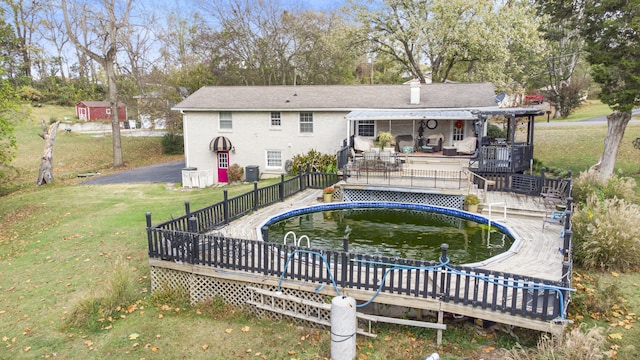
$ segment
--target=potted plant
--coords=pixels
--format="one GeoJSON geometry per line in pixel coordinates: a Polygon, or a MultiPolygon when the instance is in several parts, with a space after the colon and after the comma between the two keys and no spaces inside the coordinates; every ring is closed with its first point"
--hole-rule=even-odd
{"type": "Polygon", "coordinates": [[[393,135],[389,132],[379,132],[378,135],[378,143],[379,146],[382,150],[393,142],[393,135]]]}
{"type": "Polygon", "coordinates": [[[478,206],[480,202],[480,200],[478,196],[474,194],[469,194],[465,196],[464,201],[467,211],[472,212],[478,212],[478,206]]]}
{"type": "Polygon", "coordinates": [[[323,189],[323,200],[325,203],[332,202],[333,198],[333,194],[335,190],[334,187],[328,187],[323,189]]]}

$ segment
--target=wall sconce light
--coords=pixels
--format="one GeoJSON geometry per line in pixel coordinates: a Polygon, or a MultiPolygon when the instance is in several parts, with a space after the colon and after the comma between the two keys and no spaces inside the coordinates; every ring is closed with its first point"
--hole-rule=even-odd
{"type": "Polygon", "coordinates": [[[237,152],[236,151],[235,146],[232,146],[231,151],[233,153],[237,152]]]}

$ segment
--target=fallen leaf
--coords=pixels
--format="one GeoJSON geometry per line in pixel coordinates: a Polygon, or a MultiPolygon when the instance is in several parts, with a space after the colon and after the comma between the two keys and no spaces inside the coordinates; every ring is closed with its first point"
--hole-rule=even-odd
{"type": "Polygon", "coordinates": [[[153,352],[157,352],[159,350],[159,346],[153,346],[155,347],[151,347],[151,351],[153,352]]]}
{"type": "Polygon", "coordinates": [[[613,333],[608,335],[608,337],[611,339],[622,339],[622,334],[620,333],[613,333]]]}
{"type": "Polygon", "coordinates": [[[225,328],[225,332],[228,334],[231,334],[233,330],[232,328],[228,328],[226,330],[225,328]]]}
{"type": "Polygon", "coordinates": [[[297,353],[293,350],[289,350],[287,353],[292,356],[296,354],[297,353]]]}
{"type": "Polygon", "coordinates": [[[618,277],[619,275],[619,273],[615,272],[612,271],[611,274],[613,277],[618,277]]]}
{"type": "Polygon", "coordinates": [[[242,327],[241,331],[243,332],[247,332],[251,329],[247,326],[243,326],[245,327],[242,327]]]}
{"type": "Polygon", "coordinates": [[[209,346],[208,344],[204,344],[201,346],[202,350],[206,350],[210,347],[209,346]]]}
{"type": "Polygon", "coordinates": [[[128,340],[134,340],[138,339],[139,335],[140,334],[135,333],[131,333],[133,334],[130,334],[128,338],[130,339],[128,340]]]}

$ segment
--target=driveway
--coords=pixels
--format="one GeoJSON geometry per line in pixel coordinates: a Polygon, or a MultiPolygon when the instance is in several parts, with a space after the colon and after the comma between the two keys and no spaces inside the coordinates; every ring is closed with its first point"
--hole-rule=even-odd
{"type": "Polygon", "coordinates": [[[182,182],[182,175],[181,171],[185,166],[185,160],[181,160],[171,162],[153,165],[120,172],[109,175],[92,177],[79,184],[111,184],[134,183],[178,183],[182,182]]]}

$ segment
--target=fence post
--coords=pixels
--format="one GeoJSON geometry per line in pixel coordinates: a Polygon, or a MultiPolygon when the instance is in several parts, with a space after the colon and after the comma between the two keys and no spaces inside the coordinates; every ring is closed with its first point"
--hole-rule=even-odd
{"type": "Polygon", "coordinates": [[[344,236],[343,239],[343,250],[342,254],[341,275],[341,280],[340,282],[342,287],[345,287],[347,285],[348,269],[347,263],[348,259],[348,254],[349,240],[348,236],[344,236]]]}
{"type": "Polygon", "coordinates": [[[259,199],[258,192],[258,182],[256,181],[254,181],[254,190],[253,188],[254,196],[254,203],[253,210],[256,211],[257,211],[259,207],[259,202],[258,204],[259,199]]]}
{"type": "Polygon", "coordinates": [[[229,190],[225,189],[223,191],[223,207],[224,219],[224,223],[227,224],[229,223],[229,212],[228,195],[228,191],[229,190]]]}
{"type": "Polygon", "coordinates": [[[263,245],[263,262],[262,266],[264,275],[268,275],[269,271],[269,265],[268,267],[269,261],[269,248],[268,243],[269,235],[269,231],[267,226],[263,226],[261,229],[263,241],[262,247],[263,245]]]}
{"type": "Polygon", "coordinates": [[[541,173],[541,180],[540,185],[539,194],[542,194],[542,191],[545,185],[545,174],[546,168],[542,167],[540,171],[541,173]]]}
{"type": "Polygon", "coordinates": [[[281,174],[281,177],[279,185],[279,197],[280,201],[284,201],[285,197],[284,186],[285,181],[285,177],[284,174],[281,174]]]}
{"type": "Polygon", "coordinates": [[[309,187],[310,187],[311,183],[311,175],[310,177],[311,169],[311,163],[307,162],[307,165],[305,173],[306,180],[305,185],[305,189],[309,187]]]}
{"type": "Polygon", "coordinates": [[[191,214],[190,209],[190,203],[189,201],[185,201],[185,212],[187,220],[189,218],[191,214]]]}
{"type": "Polygon", "coordinates": [[[440,263],[442,264],[441,268],[442,268],[441,272],[440,285],[440,294],[442,300],[442,297],[445,293],[445,280],[446,267],[445,263],[447,263],[447,253],[449,246],[447,243],[443,243],[442,245],[441,243],[441,250],[440,263]]]}
{"type": "Polygon", "coordinates": [[[155,251],[152,251],[153,245],[151,229],[152,225],[152,221],[151,217],[152,213],[150,212],[145,213],[146,219],[147,235],[148,241],[148,253],[151,258],[153,253],[154,256],[155,254],[156,256],[155,251]]]}
{"type": "Polygon", "coordinates": [[[192,217],[188,218],[188,232],[187,236],[189,237],[191,251],[189,251],[188,258],[188,262],[192,264],[196,264],[199,258],[198,253],[198,226],[196,217],[192,216],[192,217]]]}
{"type": "Polygon", "coordinates": [[[302,167],[301,165],[298,165],[298,173],[299,187],[299,191],[303,191],[305,190],[303,178],[302,167]]]}

